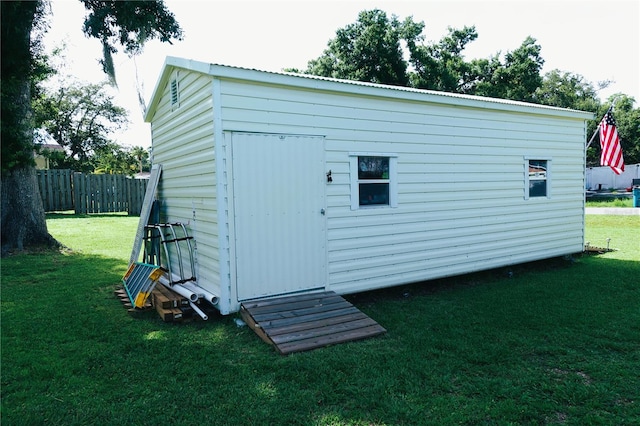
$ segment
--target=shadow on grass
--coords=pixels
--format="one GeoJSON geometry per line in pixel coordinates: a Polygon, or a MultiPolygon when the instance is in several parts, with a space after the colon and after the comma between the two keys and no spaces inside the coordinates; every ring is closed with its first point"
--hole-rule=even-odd
{"type": "Polygon", "coordinates": [[[640,294],[637,284],[638,263],[600,257],[583,257],[572,263],[559,259],[349,296],[358,305],[389,331],[382,337],[281,357],[246,328],[237,328],[230,317],[217,316],[209,320],[182,324],[163,323],[154,311],[129,315],[112,293],[126,269],[126,262],[100,256],[41,253],[3,259],[2,306],[2,424],[124,424],[133,422],[137,424],[351,424],[554,423],[560,418],[569,423],[615,423],[616,419],[638,420],[638,402],[633,393],[640,387],[638,349],[640,342],[640,294]]]}
{"type": "Polygon", "coordinates": [[[77,214],[73,211],[63,211],[61,212],[54,212],[46,213],[46,219],[76,219],[81,218],[85,219],[107,217],[115,217],[122,216],[127,217],[131,216],[124,212],[99,213],[85,214],[77,214]]]}
{"type": "Polygon", "coordinates": [[[370,303],[380,300],[400,300],[418,296],[422,296],[482,285],[486,285],[496,281],[513,278],[523,274],[547,271],[562,270],[574,266],[576,259],[581,259],[584,255],[580,254],[576,257],[567,258],[563,257],[558,257],[520,264],[513,265],[465,274],[419,282],[345,296],[355,303],[370,303]]]}

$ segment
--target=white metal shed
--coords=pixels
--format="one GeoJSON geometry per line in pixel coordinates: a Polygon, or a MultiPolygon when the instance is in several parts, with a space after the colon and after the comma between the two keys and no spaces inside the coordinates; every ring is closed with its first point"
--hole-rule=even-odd
{"type": "Polygon", "coordinates": [[[421,281],[580,252],[584,243],[584,206],[586,122],[593,114],[526,103],[309,76],[259,71],[167,57],[144,120],[151,123],[154,162],[163,166],[158,192],[162,221],[186,223],[195,241],[195,273],[198,285],[219,296],[218,308],[224,315],[237,311],[244,300],[325,289],[344,294],[421,281]]]}

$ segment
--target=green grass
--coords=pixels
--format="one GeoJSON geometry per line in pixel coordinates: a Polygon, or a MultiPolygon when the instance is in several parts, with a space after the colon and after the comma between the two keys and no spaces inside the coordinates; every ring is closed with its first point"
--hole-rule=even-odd
{"type": "Polygon", "coordinates": [[[138,219],[115,215],[95,217],[51,216],[48,221],[51,234],[79,252],[20,254],[2,260],[2,425],[62,424],[66,425],[99,424],[335,425],[558,424],[640,424],[640,230],[640,216],[587,216],[587,241],[604,246],[608,237],[616,251],[596,256],[576,256],[573,261],[558,259],[350,296],[350,300],[389,330],[385,336],[282,357],[246,328],[236,328],[232,317],[215,316],[208,321],[166,325],[152,312],[129,315],[112,293],[125,270],[138,219]]]}
{"type": "Polygon", "coordinates": [[[594,200],[590,200],[586,201],[586,207],[598,207],[602,208],[611,207],[633,207],[633,198],[608,198],[610,199],[594,200]]]}
{"type": "Polygon", "coordinates": [[[128,216],[124,213],[118,213],[87,215],[75,215],[70,213],[47,214],[47,225],[50,233],[61,243],[77,252],[119,259],[128,259],[131,252],[139,219],[138,217],[128,216]]]}

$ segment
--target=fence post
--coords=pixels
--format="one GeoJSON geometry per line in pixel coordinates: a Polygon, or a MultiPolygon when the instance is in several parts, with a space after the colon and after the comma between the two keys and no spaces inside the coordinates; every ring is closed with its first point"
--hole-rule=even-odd
{"type": "Polygon", "coordinates": [[[38,183],[40,196],[43,204],[43,207],[45,212],[49,211],[49,206],[46,194],[46,170],[37,170],[36,172],[38,183]]]}
{"type": "Polygon", "coordinates": [[[85,203],[83,199],[83,195],[84,193],[83,188],[84,184],[83,174],[76,171],[73,175],[73,195],[75,207],[75,214],[82,214],[86,213],[85,203]]]}
{"type": "Polygon", "coordinates": [[[63,183],[64,181],[64,188],[62,192],[63,196],[63,201],[65,206],[65,210],[69,210],[74,208],[73,195],[72,182],[73,184],[73,175],[71,170],[67,169],[64,172],[63,183]]]}

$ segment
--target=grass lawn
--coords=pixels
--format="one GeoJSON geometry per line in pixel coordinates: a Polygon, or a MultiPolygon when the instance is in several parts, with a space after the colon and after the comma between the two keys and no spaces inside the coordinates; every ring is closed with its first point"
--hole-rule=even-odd
{"type": "Polygon", "coordinates": [[[586,207],[605,207],[603,208],[612,207],[618,208],[622,207],[626,207],[630,208],[633,207],[633,198],[619,198],[617,199],[611,198],[607,199],[598,200],[590,199],[585,202],[586,207]]]}
{"type": "Polygon", "coordinates": [[[610,237],[610,246],[619,250],[601,255],[575,256],[572,261],[557,259],[351,296],[350,300],[389,331],[384,336],[281,357],[250,330],[236,327],[231,316],[183,324],[164,324],[154,311],[129,315],[112,293],[125,271],[138,219],[120,215],[82,216],[56,215],[48,217],[49,232],[74,251],[17,255],[2,260],[2,337],[1,417],[2,425],[118,425],[129,424],[152,425],[415,425],[482,424],[513,425],[567,424],[640,425],[640,216],[587,216],[587,242],[602,247],[610,237]]]}

